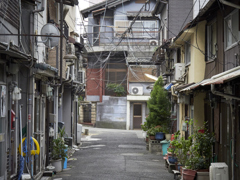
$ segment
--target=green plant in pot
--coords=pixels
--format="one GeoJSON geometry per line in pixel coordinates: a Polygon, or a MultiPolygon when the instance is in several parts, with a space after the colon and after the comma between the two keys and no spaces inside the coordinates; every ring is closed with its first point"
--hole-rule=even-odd
{"type": "Polygon", "coordinates": [[[147,133],[148,129],[147,122],[143,122],[145,123],[141,124],[141,129],[143,130],[142,134],[143,132],[143,138],[146,138],[147,133]]]}
{"type": "Polygon", "coordinates": [[[59,133],[57,138],[52,141],[52,151],[51,156],[52,160],[51,162],[54,167],[55,167],[55,171],[58,172],[62,171],[62,162],[67,156],[67,152],[65,150],[66,148],[64,142],[64,137],[63,139],[64,133],[65,135],[64,129],[61,129],[60,133],[59,133]]]}
{"type": "Polygon", "coordinates": [[[186,162],[186,168],[187,168],[183,173],[183,177],[190,174],[189,173],[189,172],[196,173],[194,174],[198,173],[198,176],[200,176],[198,172],[196,171],[203,171],[204,168],[207,172],[208,170],[211,162],[212,154],[212,145],[215,141],[214,135],[213,133],[209,133],[207,129],[203,127],[199,127],[201,128],[194,128],[193,134],[192,135],[192,139],[193,141],[189,152],[189,156],[186,162]]]}
{"type": "Polygon", "coordinates": [[[156,126],[155,129],[155,139],[159,140],[163,140],[165,136],[165,132],[166,132],[164,128],[161,126],[156,126]]]}
{"type": "Polygon", "coordinates": [[[197,170],[204,169],[208,169],[210,165],[212,156],[212,146],[215,141],[214,135],[213,133],[209,133],[207,129],[205,128],[199,128],[195,130],[194,131],[193,136],[194,142],[192,146],[191,147],[190,153],[190,157],[188,161],[189,168],[192,169],[197,170]]]}
{"type": "Polygon", "coordinates": [[[151,140],[155,140],[155,137],[156,131],[155,127],[151,127],[153,128],[148,129],[147,134],[151,140]]]}

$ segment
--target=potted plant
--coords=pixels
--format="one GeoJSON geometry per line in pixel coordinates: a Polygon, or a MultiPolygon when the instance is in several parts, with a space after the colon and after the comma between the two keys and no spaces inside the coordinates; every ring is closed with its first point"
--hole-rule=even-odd
{"type": "Polygon", "coordinates": [[[144,124],[141,124],[141,128],[143,132],[143,136],[145,140],[146,137],[148,128],[147,123],[148,122],[144,122],[144,124]]]}
{"type": "Polygon", "coordinates": [[[55,167],[55,171],[57,172],[61,172],[62,170],[62,162],[67,156],[67,152],[65,150],[64,138],[60,136],[62,135],[63,131],[59,131],[61,132],[59,133],[57,138],[52,141],[52,149],[51,160],[52,158],[51,162],[54,167],[55,167]]]}
{"type": "Polygon", "coordinates": [[[193,174],[191,176],[190,171],[191,171],[196,174],[197,174],[198,179],[203,179],[209,178],[209,172],[206,172],[209,168],[211,162],[212,154],[212,146],[211,146],[214,142],[215,141],[214,136],[214,134],[207,132],[209,131],[205,128],[199,127],[201,128],[194,129],[194,131],[192,135],[192,139],[193,141],[191,147],[189,151],[189,156],[186,162],[186,168],[183,173],[183,179],[187,179],[188,177],[186,176],[190,176],[194,179],[193,174]],[[206,171],[203,174],[202,171],[206,171]],[[205,177],[201,178],[201,176],[205,177]]]}
{"type": "Polygon", "coordinates": [[[165,136],[165,129],[164,128],[160,126],[156,126],[155,129],[155,139],[158,140],[163,140],[165,136]]]}
{"type": "Polygon", "coordinates": [[[151,127],[153,128],[148,129],[147,133],[148,135],[150,140],[155,140],[155,136],[156,132],[155,127],[151,127]]]}

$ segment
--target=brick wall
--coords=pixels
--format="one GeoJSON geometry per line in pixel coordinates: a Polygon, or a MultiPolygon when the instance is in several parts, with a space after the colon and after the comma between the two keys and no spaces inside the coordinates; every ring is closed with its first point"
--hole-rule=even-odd
{"type": "Polygon", "coordinates": [[[102,92],[104,88],[102,78],[104,78],[101,74],[100,69],[89,69],[87,70],[87,74],[86,91],[86,95],[97,95],[102,96],[103,93],[102,92]]]}
{"type": "MultiPolygon", "coordinates": [[[[58,74],[59,77],[60,75],[60,44],[58,47],[58,66],[57,68],[56,57],[57,59],[56,51],[57,46],[52,49],[48,48],[48,53],[47,64],[48,64],[58,69],[59,69],[58,74]]],[[[66,63],[65,59],[62,59],[62,78],[66,79],[66,63]]],[[[66,43],[67,43],[65,38],[63,38],[63,58],[66,53],[66,43]]]]}

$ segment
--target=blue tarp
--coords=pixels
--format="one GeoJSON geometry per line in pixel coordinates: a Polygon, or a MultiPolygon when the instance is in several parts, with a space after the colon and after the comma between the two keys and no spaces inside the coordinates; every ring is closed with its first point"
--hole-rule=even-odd
{"type": "Polygon", "coordinates": [[[164,89],[168,90],[172,88],[170,87],[174,84],[171,83],[170,84],[166,84],[164,87],[164,89]]]}

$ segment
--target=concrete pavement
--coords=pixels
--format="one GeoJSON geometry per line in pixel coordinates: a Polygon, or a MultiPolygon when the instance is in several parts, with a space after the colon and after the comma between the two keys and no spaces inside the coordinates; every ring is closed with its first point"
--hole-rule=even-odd
{"type": "Polygon", "coordinates": [[[68,169],[54,175],[53,179],[63,178],[62,180],[86,179],[102,180],[145,180],[150,179],[169,180],[173,179],[173,174],[169,174],[164,164],[163,156],[159,154],[151,154],[146,150],[146,146],[143,140],[141,131],[113,130],[115,129],[104,129],[88,127],[83,127],[83,133],[85,128],[89,129],[89,136],[82,138],[82,144],[80,147],[68,161],[68,169]]]}

